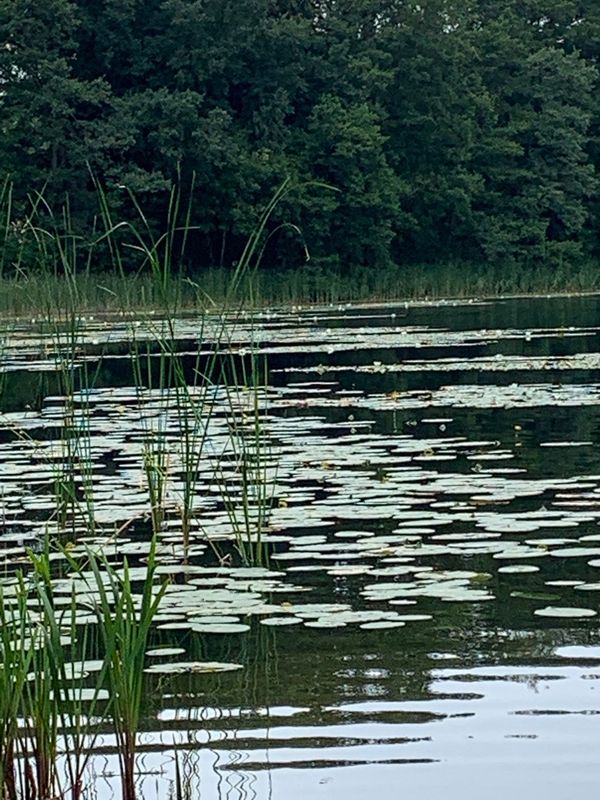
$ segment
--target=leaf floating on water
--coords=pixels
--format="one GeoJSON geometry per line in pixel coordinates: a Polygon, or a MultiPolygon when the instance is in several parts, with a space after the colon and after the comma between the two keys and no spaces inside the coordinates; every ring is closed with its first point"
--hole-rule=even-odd
{"type": "Polygon", "coordinates": [[[405,625],[405,622],[401,620],[382,620],[380,621],[366,622],[361,624],[359,627],[365,630],[379,630],[395,628],[402,627],[405,625]]]}
{"type": "Polygon", "coordinates": [[[179,622],[175,621],[173,622],[167,622],[159,624],[157,627],[160,630],[184,630],[188,631],[192,628],[189,622],[179,622]]]}
{"type": "Polygon", "coordinates": [[[596,556],[600,555],[600,548],[582,547],[568,547],[566,548],[561,548],[550,551],[550,555],[554,557],[563,557],[567,558],[596,556]]]}
{"type": "Polygon", "coordinates": [[[511,598],[512,597],[535,601],[550,601],[560,599],[556,595],[548,594],[541,592],[529,592],[521,591],[517,590],[510,593],[511,598]]]}
{"type": "Polygon", "coordinates": [[[556,618],[587,618],[594,617],[598,614],[595,610],[586,608],[560,607],[547,606],[547,607],[535,610],[534,615],[538,616],[556,618]]]}
{"type": "Polygon", "coordinates": [[[483,592],[467,591],[462,592],[458,591],[441,597],[441,600],[445,602],[474,602],[474,603],[494,600],[495,599],[493,595],[483,592]]]}
{"type": "Polygon", "coordinates": [[[237,624],[241,622],[239,616],[233,616],[224,614],[222,615],[215,614],[213,615],[196,615],[188,617],[188,623],[196,625],[211,625],[215,624],[219,625],[230,624],[237,624]]]}
{"type": "Polygon", "coordinates": [[[157,648],[146,651],[146,656],[151,657],[171,656],[175,655],[179,655],[185,652],[185,648],[175,647],[164,647],[162,648],[157,648]]]}
{"type": "Polygon", "coordinates": [[[489,582],[492,578],[492,574],[485,572],[476,573],[476,574],[470,578],[470,582],[476,584],[480,584],[489,582]]]}
{"type": "Polygon", "coordinates": [[[494,560],[522,559],[533,558],[539,558],[544,557],[550,553],[551,555],[555,555],[557,551],[547,551],[541,548],[532,548],[524,546],[508,549],[502,552],[498,552],[493,555],[494,560]]]}
{"type": "Polygon", "coordinates": [[[189,628],[195,632],[206,634],[233,634],[246,632],[250,630],[250,625],[242,623],[205,624],[199,623],[190,623],[189,628]]]}
{"type": "Polygon", "coordinates": [[[584,581],[576,580],[551,580],[544,583],[548,586],[559,587],[575,587],[584,583],[584,581]]]}
{"type": "Polygon", "coordinates": [[[579,540],[573,538],[555,537],[541,537],[534,539],[529,539],[525,540],[525,543],[531,546],[537,547],[566,546],[575,543],[579,540]]]}
{"type": "Polygon", "coordinates": [[[153,664],[145,669],[145,673],[156,674],[173,674],[196,673],[216,673],[232,671],[243,669],[243,665],[237,663],[219,662],[191,662],[171,662],[159,664],[153,664]]]}
{"type": "Polygon", "coordinates": [[[498,571],[499,573],[510,574],[521,574],[538,572],[540,568],[536,566],[532,565],[507,565],[499,568],[498,571]]]}
{"type": "Polygon", "coordinates": [[[305,627],[316,628],[321,628],[325,629],[346,627],[348,623],[337,620],[334,618],[321,618],[314,620],[308,620],[304,622],[305,627]]]}
{"type": "Polygon", "coordinates": [[[260,620],[260,624],[271,626],[288,626],[300,624],[304,621],[298,617],[287,616],[283,617],[273,617],[265,618],[260,620]]]}

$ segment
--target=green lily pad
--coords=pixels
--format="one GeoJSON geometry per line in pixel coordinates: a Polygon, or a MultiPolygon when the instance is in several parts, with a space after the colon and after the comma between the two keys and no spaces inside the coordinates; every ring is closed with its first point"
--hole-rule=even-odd
{"type": "Polygon", "coordinates": [[[587,618],[594,617],[598,614],[595,610],[586,608],[560,607],[547,606],[547,607],[535,610],[533,615],[554,618],[571,618],[575,619],[580,618],[587,618]]]}
{"type": "Polygon", "coordinates": [[[158,674],[173,674],[196,673],[216,673],[232,671],[243,669],[243,665],[235,663],[219,662],[205,662],[192,661],[188,662],[170,662],[158,664],[153,664],[145,669],[145,673],[158,674]]]}
{"type": "Polygon", "coordinates": [[[510,593],[510,596],[523,599],[537,601],[550,601],[558,599],[555,595],[543,593],[544,592],[529,592],[516,590],[510,593]]]}
{"type": "Polygon", "coordinates": [[[540,568],[536,566],[532,565],[506,565],[498,569],[498,573],[511,574],[522,574],[538,572],[540,568]]]}
{"type": "Polygon", "coordinates": [[[405,622],[400,620],[382,620],[380,621],[367,622],[360,624],[359,628],[367,630],[375,630],[397,628],[405,626],[405,622]]]}

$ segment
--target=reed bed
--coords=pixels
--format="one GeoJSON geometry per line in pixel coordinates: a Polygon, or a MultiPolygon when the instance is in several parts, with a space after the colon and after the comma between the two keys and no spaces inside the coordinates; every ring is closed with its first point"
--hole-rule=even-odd
{"type": "MultiPolygon", "coordinates": [[[[138,742],[147,643],[167,584],[157,582],[157,542],[168,520],[179,519],[180,542],[186,562],[193,527],[203,528],[197,513],[200,470],[209,464],[234,534],[233,555],[245,566],[267,564],[268,556],[264,543],[271,503],[269,474],[274,456],[261,406],[265,369],[252,352],[248,367],[239,368],[230,346],[231,323],[246,305],[257,305],[256,276],[270,216],[288,189],[285,183],[266,207],[236,267],[232,269],[217,303],[195,284],[178,276],[176,267],[191,227],[191,211],[176,190],[171,193],[164,234],[154,235],[135,196],[130,199],[138,215],[137,225],[114,223],[103,190],[98,186],[100,212],[93,240],[85,240],[72,229],[68,205],[55,214],[41,195],[33,198],[30,217],[20,223],[18,240],[10,253],[4,247],[0,269],[0,313],[26,313],[39,322],[50,337],[61,405],[56,419],[60,429],[59,450],[47,448],[14,422],[9,428],[32,457],[48,460],[54,505],[47,514],[42,552],[29,552],[26,562],[0,583],[0,782],[3,800],[79,800],[86,795],[91,779],[89,770],[97,742],[111,730],[118,758],[122,800],[134,800],[137,794],[138,742]],[[118,551],[119,530],[103,531],[96,518],[91,398],[102,363],[102,352],[92,366],[82,344],[82,317],[86,309],[109,310],[124,318],[141,307],[152,341],[139,344],[131,327],[130,365],[143,429],[141,456],[147,499],[150,546],[143,578],[118,551]],[[198,316],[198,350],[191,367],[177,351],[174,321],[190,305],[198,316]],[[221,452],[207,454],[209,431],[218,396],[228,433],[221,452]],[[99,279],[91,270],[99,248],[111,260],[110,274],[99,279]],[[127,252],[134,251],[140,268],[133,276],[125,273],[127,252]],[[84,543],[103,534],[105,553],[93,551],[84,543]],[[146,398],[160,396],[159,414],[147,415],[146,398]],[[109,541],[114,540],[116,565],[107,558],[109,541]],[[179,436],[169,435],[168,426],[175,421],[179,436]],[[177,477],[178,492],[170,491],[177,477]],[[200,350],[209,341],[208,355],[200,350]]],[[[11,189],[5,187],[0,199],[2,230],[10,228],[11,189]]],[[[181,779],[174,790],[176,796],[184,791],[181,779]]],[[[211,542],[216,558],[226,556],[211,542]]]]}
{"type": "Polygon", "coordinates": [[[154,543],[150,551],[140,593],[133,587],[126,558],[121,572],[111,566],[105,558],[88,551],[81,562],[69,557],[71,594],[56,591],[57,579],[52,567],[52,551],[47,541],[42,554],[30,553],[26,568],[18,572],[10,587],[0,588],[0,780],[5,800],[55,800],[62,797],[77,800],[86,794],[88,767],[101,732],[112,726],[116,737],[123,800],[136,798],[136,742],[144,680],[144,658],[151,624],[167,585],[156,583],[154,543]],[[81,624],[86,605],[97,621],[96,627],[81,624]],[[85,583],[85,600],[76,589],[77,583],[85,583]]]}
{"type": "MultiPolygon", "coordinates": [[[[239,293],[243,307],[260,309],[274,306],[339,304],[343,303],[398,302],[478,297],[485,298],[533,294],[579,294],[600,292],[600,271],[596,262],[529,269],[522,265],[488,266],[480,263],[404,265],[369,271],[351,265],[341,273],[314,268],[307,264],[296,264],[293,269],[258,272],[253,278],[240,278],[239,293]]],[[[107,316],[132,319],[144,314],[160,312],[165,293],[148,273],[133,273],[123,277],[109,270],[88,274],[78,274],[75,279],[80,313],[85,316],[107,316]]],[[[11,276],[0,277],[0,316],[40,320],[48,306],[59,307],[65,291],[65,282],[62,276],[28,269],[11,276]]],[[[232,269],[198,265],[197,269],[185,276],[175,275],[168,288],[170,303],[183,314],[223,307],[233,275],[232,269]]]]}

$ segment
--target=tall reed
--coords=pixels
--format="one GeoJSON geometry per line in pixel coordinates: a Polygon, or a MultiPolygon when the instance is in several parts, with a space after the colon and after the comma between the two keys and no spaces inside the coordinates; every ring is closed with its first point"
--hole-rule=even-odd
{"type": "MultiPolygon", "coordinates": [[[[55,577],[52,573],[49,544],[47,539],[40,555],[30,553],[32,568],[30,583],[38,607],[40,639],[37,651],[41,663],[35,665],[32,674],[34,685],[42,678],[49,684],[48,716],[59,733],[54,749],[55,764],[52,768],[61,795],[80,800],[84,791],[84,777],[101,724],[106,720],[111,705],[104,702],[104,695],[108,662],[106,656],[100,665],[93,664],[94,679],[90,687],[90,656],[93,652],[89,628],[80,624],[81,608],[75,585],[72,584],[68,605],[57,604],[54,589],[55,577]],[[57,771],[58,761],[63,761],[67,785],[57,771]]],[[[26,695],[26,700],[32,699],[28,713],[40,715],[36,710],[37,696],[30,698],[26,695]]],[[[34,753],[41,748],[33,746],[34,753]]]]}
{"type": "Polygon", "coordinates": [[[23,585],[20,580],[16,586],[4,587],[0,585],[0,784],[3,796],[8,800],[18,800],[18,781],[15,760],[18,756],[19,740],[19,720],[22,707],[23,694],[32,662],[31,632],[27,601],[27,593],[21,590],[23,585]]]}
{"type": "Polygon", "coordinates": [[[111,699],[111,713],[116,739],[121,774],[122,800],[135,800],[137,737],[143,696],[145,651],[152,622],[166,589],[166,583],[157,586],[155,582],[156,564],[156,537],[151,544],[139,607],[134,594],[128,561],[124,560],[122,576],[102,557],[89,553],[89,563],[94,581],[91,586],[99,597],[95,606],[106,663],[106,683],[111,699]]]}
{"type": "Polygon", "coordinates": [[[154,535],[161,532],[166,512],[166,501],[170,463],[166,432],[169,417],[170,403],[168,388],[170,383],[171,367],[170,361],[161,354],[159,358],[159,374],[157,383],[155,383],[153,367],[154,360],[150,345],[146,343],[143,351],[133,338],[131,360],[138,405],[140,421],[143,432],[142,443],[142,470],[144,474],[150,509],[151,528],[154,535]],[[155,395],[161,407],[158,414],[149,413],[149,402],[155,395]]]}
{"type": "Polygon", "coordinates": [[[114,726],[120,768],[123,800],[135,800],[137,738],[143,695],[145,653],[150,628],[167,585],[155,583],[156,543],[152,541],[141,596],[135,593],[126,559],[121,572],[87,550],[86,564],[77,564],[67,551],[63,552],[79,580],[87,586],[88,602],[92,602],[98,619],[98,639],[103,655],[100,665],[88,661],[92,649],[87,630],[79,624],[82,601],[73,585],[67,606],[56,601],[48,542],[41,554],[30,553],[30,573],[19,573],[15,585],[0,589],[0,784],[4,800],[55,800],[60,797],[81,800],[85,789],[85,775],[101,725],[109,718],[114,726]],[[95,674],[90,687],[89,669],[95,674]]]}
{"type": "Polygon", "coordinates": [[[57,605],[54,595],[48,541],[41,554],[29,553],[29,574],[18,573],[10,593],[0,590],[0,647],[2,659],[0,674],[0,778],[4,797],[8,800],[54,800],[58,797],[80,800],[84,786],[84,775],[103,714],[97,711],[105,678],[101,669],[92,687],[83,687],[88,649],[86,633],[78,635],[79,610],[74,590],[68,608],[57,605]]]}
{"type": "MultiPolygon", "coordinates": [[[[164,519],[170,461],[165,427],[171,413],[179,425],[179,457],[182,486],[180,508],[184,553],[188,552],[194,511],[198,472],[210,434],[210,422],[215,410],[216,388],[215,377],[236,379],[236,374],[228,360],[231,355],[231,327],[239,317],[243,302],[239,295],[241,285],[251,286],[265,245],[265,230],[271,215],[291,187],[287,181],[275,194],[263,212],[231,276],[221,315],[211,317],[202,310],[199,322],[199,349],[205,337],[210,339],[210,352],[202,368],[199,350],[189,381],[182,358],[177,351],[176,319],[178,311],[177,298],[170,289],[176,263],[180,263],[190,227],[191,205],[182,206],[180,191],[175,188],[171,193],[165,234],[156,238],[135,196],[131,194],[132,202],[138,213],[142,228],[132,227],[136,250],[141,256],[163,291],[163,318],[159,326],[153,326],[158,353],[152,355],[148,343],[143,355],[135,345],[132,358],[134,375],[145,433],[143,445],[143,465],[150,501],[152,528],[155,533],[159,531],[164,519]],[[159,416],[144,416],[143,401],[153,387],[162,405],[159,416]],[[153,383],[153,360],[157,362],[158,383],[153,383]],[[173,252],[178,233],[181,239],[179,253],[173,252]]],[[[233,425],[236,434],[231,441],[243,445],[242,460],[245,466],[240,471],[245,499],[243,506],[248,513],[250,493],[263,484],[254,476],[246,480],[251,469],[255,469],[260,451],[260,415],[254,414],[254,456],[249,459],[248,436],[239,437],[239,426],[233,425]]],[[[254,493],[253,503],[260,539],[264,520],[263,497],[254,493]]],[[[243,561],[254,560],[263,547],[250,548],[237,537],[243,561]]],[[[106,216],[105,225],[110,230],[113,221],[106,216]]],[[[250,517],[246,512],[245,529],[250,528],[250,517]]]]}
{"type": "MultiPolygon", "coordinates": [[[[170,192],[165,231],[157,236],[134,193],[127,193],[139,221],[115,223],[105,191],[96,180],[100,211],[98,226],[86,239],[75,230],[68,200],[58,214],[53,211],[41,192],[31,197],[31,209],[22,226],[37,267],[50,277],[63,277],[64,294],[58,307],[48,298],[47,320],[54,320],[57,367],[65,400],[62,436],[62,453],[54,482],[58,529],[64,529],[70,521],[74,533],[76,515],[82,518],[88,530],[94,532],[95,524],[89,404],[85,395],[91,379],[85,362],[79,363],[80,332],[80,278],[89,279],[92,265],[102,250],[110,259],[114,273],[124,279],[127,252],[136,254],[139,272],[149,271],[157,291],[163,314],[160,322],[154,326],[156,353],[147,343],[143,350],[134,340],[132,362],[143,422],[142,465],[148,491],[151,524],[154,534],[161,530],[165,517],[169,484],[173,462],[181,463],[181,498],[178,506],[181,518],[183,546],[188,552],[198,489],[197,478],[210,436],[210,421],[215,412],[218,381],[230,381],[234,372],[226,362],[230,355],[232,329],[245,302],[255,302],[254,280],[269,236],[267,226],[278,204],[293,187],[286,180],[265,207],[231,275],[220,315],[209,315],[203,307],[200,313],[200,344],[204,338],[210,341],[210,354],[202,363],[200,349],[190,376],[177,349],[176,319],[180,309],[178,291],[174,289],[192,226],[192,209],[177,186],[170,192]],[[175,455],[165,429],[174,416],[181,430],[175,455]],[[159,415],[145,415],[142,406],[152,392],[162,406],[159,415]]],[[[249,457],[249,437],[232,436],[233,446],[242,445],[242,488],[248,497],[252,486],[258,484],[245,478],[256,459],[249,457]]],[[[260,415],[256,414],[253,430],[255,456],[260,450],[260,415]]]]}
{"type": "Polygon", "coordinates": [[[264,538],[269,526],[274,491],[273,446],[266,425],[266,404],[267,370],[266,362],[261,370],[254,346],[249,353],[249,367],[242,358],[240,369],[232,360],[232,382],[225,385],[227,419],[229,427],[229,446],[223,462],[219,467],[217,475],[221,496],[233,533],[237,551],[244,564],[260,566],[268,562],[268,551],[264,538]]]}

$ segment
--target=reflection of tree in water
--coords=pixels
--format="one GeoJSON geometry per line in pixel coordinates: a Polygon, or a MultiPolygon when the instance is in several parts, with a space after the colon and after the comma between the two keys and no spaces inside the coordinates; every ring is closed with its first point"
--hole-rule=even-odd
{"type": "MultiPolygon", "coordinates": [[[[0,376],[0,412],[5,413],[13,411],[22,411],[30,408],[39,409],[44,398],[48,395],[59,393],[60,379],[58,373],[30,370],[20,370],[16,371],[2,372],[0,376]]],[[[2,355],[0,344],[0,356],[2,355]]]]}

